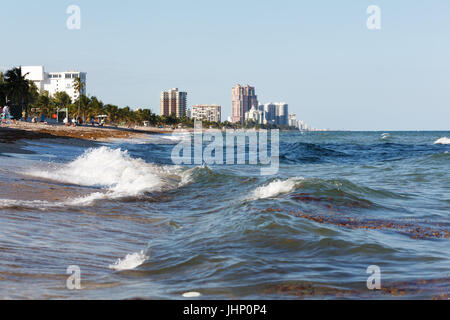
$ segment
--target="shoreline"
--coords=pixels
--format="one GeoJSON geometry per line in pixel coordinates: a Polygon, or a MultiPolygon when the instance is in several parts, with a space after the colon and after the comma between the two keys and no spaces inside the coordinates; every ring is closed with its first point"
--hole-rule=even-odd
{"type": "Polygon", "coordinates": [[[5,153],[32,154],[32,152],[22,148],[27,145],[27,141],[34,140],[50,140],[54,143],[68,144],[87,147],[93,147],[99,142],[108,142],[114,139],[123,139],[144,138],[151,134],[155,134],[170,133],[166,130],[161,130],[150,128],[138,129],[115,127],[100,127],[84,126],[70,127],[58,124],[33,123],[19,121],[15,124],[0,124],[0,155],[5,153]]]}

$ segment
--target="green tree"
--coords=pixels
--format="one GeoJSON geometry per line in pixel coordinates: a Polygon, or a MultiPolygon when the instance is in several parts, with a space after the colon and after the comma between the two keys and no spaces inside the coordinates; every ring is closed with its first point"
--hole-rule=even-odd
{"type": "MultiPolygon", "coordinates": [[[[83,94],[85,87],[85,83],[80,79],[82,78],[78,77],[74,79],[74,81],[73,86],[76,91],[77,93],[78,91],[78,116],[80,116],[82,99],[81,100],[82,92],[83,94]]],[[[84,120],[84,115],[83,117],[83,122],[84,120]]]]}
{"type": "Polygon", "coordinates": [[[17,67],[7,71],[4,75],[4,91],[6,99],[6,103],[11,103],[11,112],[15,118],[20,117],[21,112],[28,100],[29,96],[30,84],[26,77],[27,74],[23,75],[20,66],[18,69],[17,67]]]}
{"type": "Polygon", "coordinates": [[[93,116],[94,117],[101,115],[104,113],[104,107],[103,102],[99,100],[95,97],[92,97],[90,100],[86,111],[88,119],[89,118],[93,116]]]}
{"type": "Polygon", "coordinates": [[[53,109],[50,97],[48,91],[44,91],[40,93],[36,101],[36,106],[42,110],[40,111],[47,115],[53,113],[53,109]]]}
{"type": "Polygon", "coordinates": [[[90,98],[84,95],[81,95],[75,102],[78,108],[77,114],[77,118],[80,117],[82,117],[84,123],[85,116],[89,108],[90,100],[90,98]]]}
{"type": "Polygon", "coordinates": [[[62,91],[63,92],[56,92],[50,100],[51,104],[55,107],[50,110],[47,110],[47,112],[53,112],[60,109],[67,108],[68,108],[71,103],[71,98],[66,92],[62,91]]]}
{"type": "Polygon", "coordinates": [[[109,104],[108,104],[104,107],[106,115],[108,115],[108,121],[112,123],[115,123],[118,119],[119,109],[117,106],[109,104]]]}
{"type": "Polygon", "coordinates": [[[36,104],[37,101],[39,96],[39,90],[33,81],[28,81],[29,83],[29,89],[26,98],[26,107],[31,104],[31,105],[36,104]]]}

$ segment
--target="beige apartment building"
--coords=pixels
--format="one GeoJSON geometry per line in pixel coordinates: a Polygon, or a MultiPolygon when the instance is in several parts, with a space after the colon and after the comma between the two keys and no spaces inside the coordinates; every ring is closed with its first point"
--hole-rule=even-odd
{"type": "Polygon", "coordinates": [[[172,89],[168,91],[161,92],[160,99],[160,115],[168,116],[173,114],[177,117],[182,117],[186,114],[187,96],[187,92],[180,92],[177,87],[172,89]]]}

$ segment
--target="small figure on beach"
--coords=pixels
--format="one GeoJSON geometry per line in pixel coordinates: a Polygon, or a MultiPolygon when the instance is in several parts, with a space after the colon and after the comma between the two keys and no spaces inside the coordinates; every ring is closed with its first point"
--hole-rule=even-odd
{"type": "Polygon", "coordinates": [[[8,124],[9,124],[11,120],[12,120],[15,125],[16,123],[17,122],[13,118],[10,113],[9,108],[6,104],[3,108],[2,117],[2,121],[3,121],[8,124]]]}

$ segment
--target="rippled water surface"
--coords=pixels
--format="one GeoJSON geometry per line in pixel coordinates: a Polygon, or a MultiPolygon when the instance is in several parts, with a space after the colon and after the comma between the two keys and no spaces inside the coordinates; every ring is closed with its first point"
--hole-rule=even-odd
{"type": "Polygon", "coordinates": [[[125,141],[103,144],[91,149],[40,141],[31,141],[26,148],[35,154],[0,156],[0,298],[113,299],[136,298],[181,298],[184,292],[199,292],[204,299],[383,298],[427,298],[444,297],[450,292],[450,157],[449,132],[319,132],[315,133],[283,132],[280,137],[280,170],[276,176],[260,176],[260,166],[174,166],[170,157],[173,147],[183,136],[155,135],[132,143],[125,141]],[[367,269],[371,265],[380,266],[382,274],[382,290],[374,293],[366,289],[367,269]],[[72,265],[80,266],[82,290],[71,291],[66,288],[67,268],[72,265]]]}

